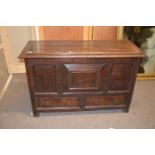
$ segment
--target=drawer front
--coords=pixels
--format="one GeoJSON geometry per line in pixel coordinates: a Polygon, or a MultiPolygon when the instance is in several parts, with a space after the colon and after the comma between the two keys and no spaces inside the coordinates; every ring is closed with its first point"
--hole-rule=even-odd
{"type": "Polygon", "coordinates": [[[79,103],[78,98],[74,97],[38,97],[37,106],[37,107],[42,108],[55,108],[59,107],[57,108],[66,107],[79,107],[79,103]]]}
{"type": "Polygon", "coordinates": [[[106,69],[104,64],[66,64],[64,65],[63,66],[63,88],[64,92],[100,92],[105,90],[106,88],[106,69]]]}
{"type": "Polygon", "coordinates": [[[106,106],[104,107],[110,107],[117,106],[115,107],[120,106],[125,106],[125,95],[117,95],[113,96],[95,96],[87,97],[86,100],[86,107],[99,107],[104,106],[102,107],[106,106]]]}

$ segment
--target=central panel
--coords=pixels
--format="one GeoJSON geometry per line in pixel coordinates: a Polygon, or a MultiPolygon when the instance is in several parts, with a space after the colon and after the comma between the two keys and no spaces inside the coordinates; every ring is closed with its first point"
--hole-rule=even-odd
{"type": "Polygon", "coordinates": [[[103,64],[64,64],[63,67],[63,86],[64,92],[92,92],[96,91],[100,92],[104,90],[105,88],[105,78],[104,73],[105,75],[106,70],[103,64]]]}
{"type": "Polygon", "coordinates": [[[80,89],[78,88],[88,89],[90,88],[95,89],[97,86],[99,81],[98,74],[97,72],[93,71],[83,72],[85,71],[77,72],[75,71],[74,73],[74,71],[70,73],[70,79],[69,83],[70,89],[80,89]]]}

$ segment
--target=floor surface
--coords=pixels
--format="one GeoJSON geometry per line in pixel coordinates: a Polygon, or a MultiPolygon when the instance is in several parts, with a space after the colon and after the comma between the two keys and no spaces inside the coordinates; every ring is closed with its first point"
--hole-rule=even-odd
{"type": "Polygon", "coordinates": [[[0,103],[0,128],[70,128],[97,128],[95,129],[104,128],[155,128],[155,81],[137,81],[136,84],[134,93],[129,113],[124,113],[120,111],[104,111],[82,112],[47,113],[43,113],[37,118],[30,116],[31,111],[31,107],[28,88],[26,79],[25,74],[14,74],[12,80],[7,91],[2,99],[0,103]]]}

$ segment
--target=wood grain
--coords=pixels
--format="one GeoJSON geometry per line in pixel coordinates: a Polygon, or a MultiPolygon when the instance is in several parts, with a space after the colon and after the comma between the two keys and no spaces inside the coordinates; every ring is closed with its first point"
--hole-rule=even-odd
{"type": "Polygon", "coordinates": [[[128,113],[134,88],[138,67],[141,60],[145,55],[134,45],[128,41],[30,41],[25,47],[20,56],[20,58],[24,58],[26,66],[28,82],[33,112],[34,116],[38,116],[40,112],[72,111],[94,110],[109,109],[121,109],[128,113]]]}
{"type": "Polygon", "coordinates": [[[75,58],[79,57],[102,58],[106,57],[104,58],[110,57],[108,58],[114,57],[112,58],[119,57],[143,57],[145,56],[143,52],[132,43],[130,41],[126,40],[116,40],[114,41],[29,41],[28,43],[23,50],[19,58],[75,58]]]}

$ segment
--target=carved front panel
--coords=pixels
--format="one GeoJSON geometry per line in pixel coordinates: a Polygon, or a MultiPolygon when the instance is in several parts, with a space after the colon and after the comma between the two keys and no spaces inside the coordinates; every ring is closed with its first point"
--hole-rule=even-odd
{"type": "Polygon", "coordinates": [[[33,75],[34,79],[35,91],[40,92],[55,92],[57,91],[56,78],[56,65],[35,65],[33,68],[33,75]]]}
{"type": "Polygon", "coordinates": [[[132,74],[133,69],[134,71],[133,64],[129,63],[114,63],[112,66],[110,76],[109,90],[115,91],[120,90],[128,90],[130,89],[131,81],[132,83],[131,79],[133,75],[132,74]]]}
{"type": "Polygon", "coordinates": [[[106,69],[105,69],[103,64],[65,64],[63,67],[63,88],[66,93],[66,91],[75,92],[79,92],[77,91],[83,92],[96,91],[100,91],[104,90],[105,82],[105,75],[106,69]]]}

